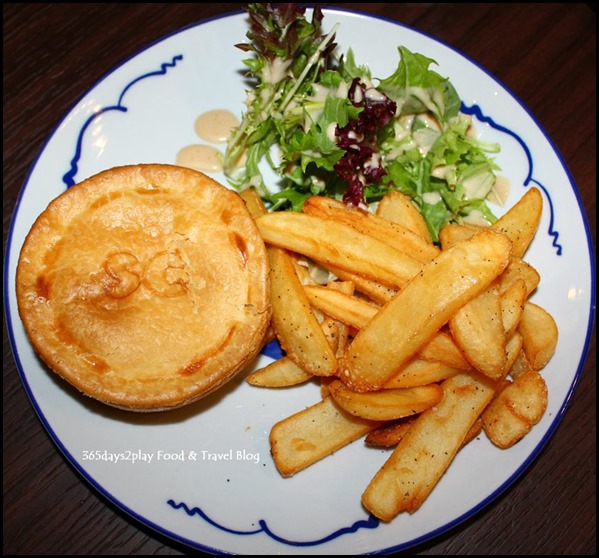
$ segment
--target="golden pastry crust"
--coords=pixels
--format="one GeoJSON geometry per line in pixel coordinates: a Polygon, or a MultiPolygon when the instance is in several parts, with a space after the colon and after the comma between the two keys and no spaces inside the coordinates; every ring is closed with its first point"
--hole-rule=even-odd
{"type": "Polygon", "coordinates": [[[258,353],[270,320],[269,269],[264,243],[240,196],[201,173],[176,166],[152,164],[117,167],[90,177],[53,200],[34,224],[23,245],[17,269],[16,286],[19,313],[34,348],[49,367],[83,393],[111,405],[137,411],[165,410],[188,404],[212,392],[239,372],[258,353]]]}

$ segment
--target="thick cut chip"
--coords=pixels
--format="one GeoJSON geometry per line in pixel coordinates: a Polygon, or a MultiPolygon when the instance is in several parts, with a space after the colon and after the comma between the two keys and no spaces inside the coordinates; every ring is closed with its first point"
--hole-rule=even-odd
{"type": "Polygon", "coordinates": [[[374,303],[383,304],[387,302],[397,294],[397,289],[392,288],[378,282],[329,264],[322,264],[325,268],[341,280],[346,281],[350,281],[354,284],[355,290],[370,298],[374,303]]]}
{"type": "Polygon", "coordinates": [[[309,302],[297,275],[294,262],[290,255],[283,250],[273,247],[268,247],[268,252],[271,268],[271,285],[272,319],[281,347],[296,364],[307,372],[316,375],[333,375],[337,369],[337,359],[317,319],[313,313],[309,302]]]}
{"type": "Polygon", "coordinates": [[[404,226],[382,218],[372,213],[357,208],[351,207],[338,200],[322,196],[314,196],[307,199],[303,206],[304,213],[314,215],[344,223],[353,227],[359,231],[382,240],[395,248],[412,256],[420,262],[425,263],[436,257],[439,252],[439,248],[404,226]]]}
{"type": "Polygon", "coordinates": [[[385,195],[378,204],[376,212],[378,216],[388,220],[402,225],[420,236],[429,243],[432,243],[432,239],[425,221],[422,215],[408,196],[398,191],[393,190],[385,195]]]}
{"type": "Polygon", "coordinates": [[[473,368],[466,359],[449,332],[444,329],[438,331],[433,337],[425,346],[421,348],[418,354],[420,358],[434,362],[441,363],[451,367],[463,370],[469,370],[473,368]]]}
{"type": "Polygon", "coordinates": [[[540,282],[540,274],[535,268],[528,263],[514,256],[504,271],[497,280],[497,284],[502,294],[516,281],[523,280],[526,286],[527,296],[530,296],[532,292],[536,289],[540,282]]]}
{"type": "Polygon", "coordinates": [[[450,223],[442,227],[439,232],[439,240],[443,250],[447,250],[456,244],[471,237],[482,229],[479,226],[470,225],[450,223]]]}
{"type": "Polygon", "coordinates": [[[314,376],[300,367],[290,358],[285,356],[250,374],[245,380],[250,384],[259,387],[277,388],[294,386],[311,380],[314,376]]]}
{"type": "Polygon", "coordinates": [[[493,224],[491,228],[507,235],[512,242],[513,248],[512,252],[514,257],[521,258],[524,254],[535,235],[542,215],[543,203],[542,197],[539,189],[533,186],[520,198],[518,202],[497,221],[493,224]]]}
{"type": "MultiPolygon", "coordinates": [[[[397,446],[406,433],[416,420],[418,416],[410,416],[394,421],[390,421],[385,423],[368,434],[365,439],[365,444],[376,447],[384,447],[388,448],[397,446]]],[[[466,435],[461,447],[463,447],[476,438],[482,432],[482,420],[478,418],[466,435]]]]}
{"type": "Polygon", "coordinates": [[[518,360],[522,352],[523,342],[522,337],[516,330],[512,335],[506,342],[506,370],[509,375],[513,372],[514,365],[518,360]]]}
{"type": "Polygon", "coordinates": [[[521,318],[525,303],[528,295],[526,285],[524,279],[516,279],[501,295],[501,312],[503,325],[506,337],[510,338],[516,330],[521,318]]]}
{"type": "Polygon", "coordinates": [[[329,385],[330,392],[337,404],[352,415],[367,419],[388,421],[419,413],[438,403],[443,393],[441,388],[437,383],[409,388],[385,389],[377,392],[363,393],[356,393],[347,388],[344,383],[339,380],[333,380],[329,385]]]}
{"type": "Polygon", "coordinates": [[[544,368],[553,356],[556,349],[558,338],[558,328],[553,316],[543,308],[538,305],[528,301],[524,304],[524,308],[520,322],[518,326],[518,332],[522,335],[524,351],[531,366],[534,370],[540,370],[544,368]]]}
{"type": "MultiPolygon", "coordinates": [[[[336,356],[340,357],[345,354],[345,351],[349,342],[350,336],[350,326],[339,320],[329,317],[335,323],[337,330],[336,356]]],[[[354,284],[350,281],[333,281],[328,284],[329,289],[341,292],[348,295],[352,295],[354,292],[354,284]]]]}
{"type": "Polygon", "coordinates": [[[532,370],[532,367],[522,347],[523,343],[522,338],[517,331],[514,337],[518,336],[520,339],[520,346],[521,348],[512,363],[509,374],[514,379],[528,371],[532,370]]]}
{"type": "Polygon", "coordinates": [[[368,433],[382,424],[380,421],[372,421],[356,417],[342,410],[330,396],[317,403],[275,424],[270,433],[271,452],[276,466],[282,476],[286,477],[291,476],[368,433]]]}
{"type": "Polygon", "coordinates": [[[497,288],[491,287],[463,306],[449,321],[450,330],[457,344],[473,367],[492,379],[497,380],[504,376],[506,372],[506,339],[502,316],[501,299],[497,288]]]}
{"type": "Polygon", "coordinates": [[[248,188],[240,192],[240,196],[246,205],[251,216],[255,219],[262,215],[269,213],[261,198],[257,191],[253,188],[248,188]]]}
{"type": "Polygon", "coordinates": [[[416,419],[416,416],[409,416],[393,421],[386,422],[381,426],[368,433],[364,441],[366,445],[377,447],[395,447],[405,435],[416,419]]]}
{"type": "Polygon", "coordinates": [[[340,373],[349,387],[356,391],[374,391],[382,388],[388,380],[430,340],[437,332],[459,309],[486,289],[508,264],[511,253],[511,243],[505,235],[486,230],[444,252],[424,267],[421,273],[400,291],[397,296],[385,305],[356,336],[348,348],[340,373]]]}
{"type": "Polygon", "coordinates": [[[350,326],[362,328],[377,312],[381,308],[374,304],[358,298],[354,296],[329,287],[312,285],[304,286],[306,294],[312,305],[328,315],[350,326]]]}
{"type": "Polygon", "coordinates": [[[414,358],[396,374],[385,384],[385,389],[394,388],[405,388],[425,385],[441,381],[465,370],[460,369],[448,366],[440,362],[429,361],[419,358],[414,358]]]}
{"type": "Polygon", "coordinates": [[[499,447],[504,449],[512,446],[523,438],[541,419],[545,412],[548,402],[548,395],[546,383],[542,377],[537,371],[532,370],[518,376],[515,380],[502,390],[497,395],[482,414],[482,419],[484,431],[492,442],[499,447]]]}
{"type": "Polygon", "coordinates": [[[290,250],[324,264],[331,264],[382,283],[393,288],[400,288],[404,285],[421,270],[422,264],[412,257],[367,234],[358,231],[351,226],[340,222],[302,213],[284,212],[275,212],[263,216],[255,220],[265,241],[269,244],[290,250]]]}
{"type": "Polygon", "coordinates": [[[490,380],[467,373],[462,373],[445,380],[442,384],[444,395],[441,402],[419,415],[386,462],[379,470],[369,484],[362,496],[363,505],[373,514],[384,521],[390,521],[402,511],[416,512],[441,478],[463,444],[470,430],[494,395],[494,385],[490,380]]]}

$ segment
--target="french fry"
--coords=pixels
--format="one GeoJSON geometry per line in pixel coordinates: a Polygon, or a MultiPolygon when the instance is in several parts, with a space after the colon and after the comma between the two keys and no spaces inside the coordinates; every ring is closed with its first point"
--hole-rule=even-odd
{"type": "Polygon", "coordinates": [[[355,208],[350,207],[342,202],[328,197],[320,196],[312,196],[303,203],[303,212],[312,215],[334,220],[351,226],[359,231],[380,239],[397,249],[413,257],[424,264],[439,255],[439,249],[431,242],[426,241],[420,235],[412,232],[409,228],[382,218],[374,214],[355,208]]]}
{"type": "Polygon", "coordinates": [[[381,421],[372,421],[356,417],[342,410],[330,396],[317,403],[276,423],[271,430],[270,435],[271,452],[276,466],[282,476],[287,477],[293,475],[355,440],[363,436],[380,425],[381,421]]]}
{"type": "Polygon", "coordinates": [[[501,303],[501,316],[506,338],[510,338],[516,330],[521,318],[525,303],[528,295],[526,285],[524,279],[516,279],[501,295],[500,299],[501,303]]]}
{"type": "Polygon", "coordinates": [[[240,196],[245,203],[252,218],[256,220],[259,216],[269,213],[261,198],[257,191],[253,188],[246,188],[240,192],[240,196]]]}
{"type": "Polygon", "coordinates": [[[278,212],[264,215],[255,220],[265,241],[270,244],[296,252],[326,265],[331,264],[382,283],[393,288],[400,288],[421,271],[422,264],[412,257],[369,235],[360,232],[346,224],[303,213],[285,212],[278,212]]]}
{"type": "Polygon", "coordinates": [[[541,191],[533,187],[502,218],[489,227],[450,224],[440,231],[441,251],[431,243],[426,223],[411,201],[397,192],[383,197],[375,214],[352,209],[325,197],[308,198],[303,213],[267,213],[257,193],[247,194],[247,203],[268,246],[273,276],[273,323],[278,339],[289,355],[248,377],[248,382],[263,386],[287,386],[320,376],[321,401],[275,424],[270,435],[273,459],[282,476],[291,476],[364,435],[367,446],[396,448],[365,489],[362,504],[377,518],[387,522],[403,511],[415,513],[434,488],[459,450],[484,431],[495,445],[506,448],[518,442],[541,419],[547,408],[547,386],[538,372],[555,353],[558,329],[549,312],[527,300],[540,282],[540,274],[522,258],[538,228],[542,209],[541,191]],[[312,262],[326,273],[318,278],[308,269],[312,262]],[[321,332],[318,340],[311,339],[314,330],[321,332]]]}
{"type": "MultiPolygon", "coordinates": [[[[277,388],[288,387],[304,383],[314,378],[314,375],[298,366],[290,357],[285,356],[255,371],[245,379],[248,383],[257,387],[277,388]]],[[[329,317],[325,316],[320,326],[333,351],[337,352],[339,350],[340,336],[340,327],[347,327],[329,317]]]]}
{"type": "Polygon", "coordinates": [[[249,384],[259,387],[275,388],[288,387],[304,383],[315,377],[312,374],[304,370],[295,363],[291,358],[285,356],[252,373],[245,379],[249,384]]]}
{"type": "Polygon", "coordinates": [[[303,287],[306,295],[311,304],[323,312],[348,325],[358,328],[364,327],[376,314],[381,307],[367,301],[331,288],[322,286],[309,285],[303,287]]]}
{"type": "Polygon", "coordinates": [[[513,248],[512,252],[513,256],[521,258],[525,253],[537,230],[542,215],[543,201],[539,188],[531,187],[504,215],[493,224],[491,228],[497,231],[502,232],[508,236],[512,242],[513,248]]]}
{"type": "Polygon", "coordinates": [[[405,435],[416,419],[416,416],[409,416],[393,421],[389,421],[368,433],[364,441],[366,445],[377,447],[395,447],[405,435]]]}
{"type": "Polygon", "coordinates": [[[336,403],[346,411],[355,416],[371,420],[388,421],[411,415],[417,414],[431,407],[439,402],[443,394],[441,387],[437,384],[432,384],[410,388],[386,389],[377,392],[363,393],[356,393],[347,388],[344,383],[339,380],[334,380],[329,383],[329,390],[336,403]]]}
{"type": "Polygon", "coordinates": [[[461,448],[465,447],[469,443],[479,436],[483,429],[482,422],[480,416],[471,427],[468,432],[462,444],[461,448]]]}
{"type": "Polygon", "coordinates": [[[351,281],[354,285],[356,290],[370,298],[374,303],[383,304],[387,302],[397,294],[397,289],[389,287],[371,279],[366,278],[333,265],[325,264],[326,268],[337,277],[344,281],[351,281]]]}
{"type": "Polygon", "coordinates": [[[496,283],[501,293],[504,293],[511,286],[514,281],[522,280],[526,286],[526,296],[530,296],[534,290],[538,287],[541,280],[539,273],[532,265],[519,258],[513,258],[504,271],[498,278],[496,283]]]}
{"type": "MultiPolygon", "coordinates": [[[[397,446],[418,417],[416,416],[405,417],[396,421],[390,421],[385,423],[381,426],[368,433],[365,439],[365,444],[376,447],[384,447],[388,448],[397,446]]],[[[482,432],[482,420],[477,419],[473,425],[469,430],[463,442],[461,447],[463,447],[476,438],[482,432]]]]}
{"type": "Polygon", "coordinates": [[[433,243],[430,233],[422,215],[416,208],[410,198],[398,191],[391,191],[382,198],[377,207],[376,214],[380,217],[402,225],[420,236],[429,243],[433,243]]]}
{"type": "Polygon", "coordinates": [[[494,444],[503,449],[511,447],[523,438],[540,420],[545,412],[548,402],[547,386],[543,378],[537,371],[531,370],[519,376],[511,383],[499,392],[482,414],[483,429],[489,438],[494,444]]]}
{"type": "MultiPolygon", "coordinates": [[[[514,379],[528,371],[532,370],[532,367],[529,362],[523,349],[521,348],[519,352],[515,358],[510,369],[509,374],[514,379]]],[[[522,347],[523,344],[521,336],[516,332],[516,333],[520,338],[520,346],[522,347]]]]}
{"type": "Polygon", "coordinates": [[[439,239],[442,249],[446,250],[458,243],[471,237],[482,229],[481,228],[470,225],[451,223],[442,227],[439,232],[439,239]]]}
{"type": "Polygon", "coordinates": [[[467,303],[455,313],[449,322],[450,330],[454,339],[466,357],[473,367],[492,379],[497,380],[506,375],[506,341],[502,315],[502,307],[498,289],[491,287],[467,303]]]}
{"type": "MultiPolygon", "coordinates": [[[[363,328],[375,315],[381,309],[375,305],[357,297],[341,293],[331,293],[327,287],[310,285],[304,287],[311,304],[322,311],[331,315],[342,322],[357,329],[363,328]]],[[[473,369],[470,363],[466,360],[450,334],[440,329],[420,350],[418,355],[425,360],[444,364],[449,367],[465,370],[473,369]]]]}
{"type": "Polygon", "coordinates": [[[518,332],[522,335],[523,341],[523,348],[527,358],[531,366],[534,370],[542,370],[553,356],[556,349],[558,338],[558,329],[554,318],[543,308],[529,301],[527,301],[524,307],[521,319],[518,326],[518,332]]]}
{"type": "Polygon", "coordinates": [[[467,373],[462,373],[445,380],[442,384],[444,395],[441,402],[420,414],[393,452],[368,485],[362,496],[363,505],[374,515],[384,521],[390,521],[402,511],[415,512],[423,503],[445,472],[464,442],[468,433],[492,398],[494,393],[494,385],[490,380],[467,373]]]}
{"type": "Polygon", "coordinates": [[[425,266],[421,273],[411,281],[360,330],[348,348],[340,373],[345,383],[355,391],[375,391],[381,389],[390,378],[423,347],[458,310],[486,289],[508,264],[511,254],[511,243],[505,235],[484,229],[471,238],[456,245],[425,266]]]}
{"type": "Polygon", "coordinates": [[[444,364],[447,366],[463,370],[469,370],[473,368],[466,359],[450,334],[444,329],[440,329],[427,344],[422,347],[418,353],[419,357],[425,360],[444,364]]]}
{"type": "MultiPolygon", "coordinates": [[[[334,321],[337,326],[337,335],[336,356],[340,357],[345,354],[345,351],[349,342],[350,331],[350,327],[342,321],[336,320],[334,321]]],[[[353,295],[354,291],[354,284],[350,281],[334,281],[329,283],[328,288],[332,290],[335,290],[348,295],[353,295]]]]}
{"type": "Polygon", "coordinates": [[[269,246],[268,251],[271,268],[271,285],[272,319],[281,347],[294,362],[302,369],[314,375],[333,375],[337,369],[337,361],[336,356],[313,313],[306,295],[296,273],[294,264],[291,257],[283,250],[269,246]]]}
{"type": "Polygon", "coordinates": [[[414,358],[389,380],[385,385],[385,389],[389,389],[406,388],[420,386],[438,382],[464,371],[439,362],[429,361],[419,358],[414,358]]]}
{"type": "Polygon", "coordinates": [[[324,316],[324,317],[321,323],[321,327],[326,338],[335,354],[337,354],[339,345],[340,326],[347,327],[329,316],[324,316]]]}
{"type": "MultiPolygon", "coordinates": [[[[514,365],[517,361],[522,353],[523,341],[522,337],[516,330],[507,341],[506,346],[506,370],[509,375],[512,372],[514,365]]],[[[507,374],[503,377],[507,376],[507,374]]]]}

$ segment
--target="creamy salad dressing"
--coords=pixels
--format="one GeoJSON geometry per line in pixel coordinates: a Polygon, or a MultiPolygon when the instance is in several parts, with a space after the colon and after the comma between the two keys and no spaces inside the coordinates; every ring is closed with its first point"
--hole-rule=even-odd
{"type": "Polygon", "coordinates": [[[198,144],[192,144],[183,148],[177,153],[176,160],[176,164],[180,166],[190,168],[202,172],[220,172],[223,168],[223,154],[217,149],[211,146],[198,144]]]}
{"type": "Polygon", "coordinates": [[[220,109],[216,109],[200,114],[195,121],[194,126],[195,131],[198,136],[206,141],[213,143],[226,143],[232,129],[239,125],[239,120],[233,113],[227,110],[220,109]]]}
{"type": "MultiPolygon", "coordinates": [[[[232,112],[222,109],[216,109],[199,114],[194,123],[194,129],[199,138],[213,144],[225,144],[233,129],[239,125],[239,120],[232,112]]],[[[198,144],[192,144],[184,147],[177,153],[176,160],[177,165],[208,173],[221,172],[223,168],[224,155],[221,151],[212,145],[198,144]]]]}

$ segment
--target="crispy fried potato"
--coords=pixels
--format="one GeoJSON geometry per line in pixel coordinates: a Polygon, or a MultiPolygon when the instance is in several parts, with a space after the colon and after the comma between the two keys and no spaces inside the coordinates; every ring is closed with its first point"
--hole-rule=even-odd
{"type": "Polygon", "coordinates": [[[507,341],[506,346],[506,370],[508,374],[512,371],[514,365],[522,352],[523,342],[522,337],[516,330],[507,341]]]}
{"type": "Polygon", "coordinates": [[[531,366],[534,370],[542,370],[550,360],[554,354],[556,349],[558,338],[558,327],[553,317],[546,310],[534,303],[527,301],[524,307],[521,319],[518,326],[518,332],[522,335],[524,352],[531,366]]]}
{"type": "Polygon", "coordinates": [[[263,201],[257,191],[253,188],[248,188],[241,191],[240,196],[245,203],[252,218],[255,219],[262,215],[269,213],[263,201]]]}
{"type": "MultiPolygon", "coordinates": [[[[359,330],[367,325],[380,309],[380,307],[361,298],[343,293],[333,293],[328,287],[311,285],[304,288],[311,304],[316,308],[334,317],[340,321],[359,330]]],[[[467,370],[473,368],[465,358],[449,333],[440,330],[431,338],[425,346],[421,348],[419,355],[422,359],[443,364],[449,367],[467,370]]]]}
{"type": "Polygon", "coordinates": [[[496,283],[503,294],[516,280],[523,280],[526,286],[527,296],[530,296],[540,283],[540,275],[536,269],[528,263],[518,258],[512,258],[512,259],[502,274],[501,274],[496,283]]]}
{"type": "Polygon", "coordinates": [[[513,248],[512,252],[514,257],[520,258],[523,256],[536,233],[541,218],[543,206],[543,202],[540,190],[535,187],[531,187],[519,200],[516,204],[509,209],[501,218],[492,225],[492,229],[502,232],[508,236],[512,242],[513,248]]]}
{"type": "Polygon", "coordinates": [[[365,326],[371,318],[375,316],[380,307],[367,301],[329,287],[309,285],[311,286],[304,286],[304,290],[310,303],[324,313],[350,326],[361,328],[365,326]]]}
{"type": "Polygon", "coordinates": [[[442,227],[439,232],[439,239],[442,249],[446,250],[458,243],[471,237],[482,229],[482,228],[471,225],[451,223],[442,227]]]}
{"type": "Polygon", "coordinates": [[[502,307],[498,289],[490,287],[459,309],[449,321],[450,330],[454,339],[466,357],[473,367],[492,379],[497,380],[506,375],[506,339],[502,316],[502,307]]]}
{"type": "Polygon", "coordinates": [[[451,317],[464,305],[484,291],[509,263],[511,252],[511,241],[504,235],[485,229],[469,239],[458,244],[425,266],[422,272],[411,281],[362,328],[349,346],[340,373],[343,380],[353,391],[374,391],[382,388],[389,379],[424,346],[451,317]]]}
{"type": "Polygon", "coordinates": [[[365,295],[377,304],[384,304],[397,294],[397,289],[392,288],[378,282],[329,264],[322,264],[325,268],[342,281],[350,281],[355,285],[355,290],[365,295]]]}
{"type": "Polygon", "coordinates": [[[439,402],[443,394],[441,387],[437,384],[432,384],[410,388],[386,389],[377,392],[363,393],[356,393],[347,388],[344,383],[339,380],[334,380],[329,383],[329,388],[331,395],[337,404],[346,411],[355,416],[372,420],[388,421],[411,415],[417,414],[431,407],[439,402]]]}
{"type": "Polygon", "coordinates": [[[281,346],[290,358],[302,369],[314,375],[333,375],[337,369],[337,361],[336,356],[313,313],[306,295],[296,273],[294,264],[291,257],[283,250],[269,246],[268,250],[271,269],[271,288],[272,320],[281,346]]]}
{"type": "Polygon", "coordinates": [[[444,395],[441,402],[420,414],[386,462],[375,475],[362,495],[362,503],[372,514],[384,521],[390,521],[402,511],[415,512],[422,504],[441,478],[465,440],[468,433],[492,398],[494,393],[494,386],[490,380],[467,373],[462,373],[445,380],[442,384],[444,395]]]}
{"type": "Polygon", "coordinates": [[[438,331],[428,343],[418,351],[418,356],[425,360],[441,363],[453,368],[457,368],[463,370],[469,370],[473,368],[466,359],[449,332],[444,329],[438,331]]]}
{"type": "Polygon", "coordinates": [[[514,379],[528,371],[532,370],[532,367],[522,347],[523,345],[522,338],[516,331],[516,333],[520,338],[520,344],[521,348],[519,352],[515,358],[510,369],[509,374],[514,379]]]}
{"type": "Polygon", "coordinates": [[[523,438],[541,419],[545,412],[548,402],[548,395],[546,383],[542,377],[537,371],[531,370],[519,376],[510,384],[499,392],[482,414],[483,429],[491,441],[500,448],[507,448],[512,446],[523,438]]]}
{"type": "Polygon", "coordinates": [[[311,380],[314,376],[297,365],[291,358],[285,356],[252,373],[245,379],[249,384],[259,387],[277,388],[294,386],[311,380]]]}
{"type": "Polygon", "coordinates": [[[525,303],[528,295],[526,285],[524,279],[516,279],[501,295],[501,316],[506,338],[510,338],[516,330],[521,318],[525,303]]]}
{"type": "Polygon", "coordinates": [[[296,252],[324,264],[331,264],[382,283],[393,288],[400,288],[421,271],[422,264],[412,257],[367,234],[358,231],[349,225],[308,214],[288,212],[277,212],[261,216],[255,221],[266,243],[296,252]]]}
{"type": "MultiPolygon", "coordinates": [[[[385,423],[368,434],[365,439],[365,444],[375,447],[383,447],[388,448],[397,446],[401,440],[415,421],[418,416],[405,417],[396,421],[390,421],[385,423]]],[[[482,430],[482,421],[479,417],[469,430],[461,447],[463,447],[473,440],[478,437],[482,430]]]]}
{"type": "Polygon", "coordinates": [[[385,389],[407,388],[425,385],[441,381],[456,374],[464,371],[439,362],[429,361],[418,358],[414,358],[389,380],[385,385],[385,389]]]}
{"type": "MultiPolygon", "coordinates": [[[[331,293],[325,286],[304,286],[304,288],[312,305],[323,312],[328,313],[344,323],[358,329],[364,328],[380,309],[377,305],[357,297],[341,293],[331,293]]],[[[422,359],[443,364],[449,367],[464,370],[472,369],[471,365],[466,359],[449,332],[439,330],[419,352],[419,355],[422,359]]]]}
{"type": "Polygon", "coordinates": [[[256,192],[247,194],[246,202],[268,246],[274,279],[272,304],[282,306],[272,314],[276,332],[289,356],[247,377],[255,385],[289,385],[319,376],[322,401],[275,424],[270,433],[271,451],[278,471],[288,477],[366,434],[366,445],[395,449],[362,494],[363,505],[377,518],[387,522],[403,511],[416,512],[436,485],[459,450],[484,430],[495,446],[508,447],[516,443],[542,418],[547,406],[547,386],[538,372],[555,353],[558,333],[554,319],[543,309],[527,300],[540,282],[540,274],[522,258],[539,227],[543,201],[539,189],[532,188],[492,226],[448,225],[440,231],[441,250],[433,245],[424,219],[409,199],[396,191],[380,200],[375,214],[347,207],[336,200],[318,196],[307,199],[303,213],[267,213],[256,192]],[[329,272],[318,278],[305,267],[296,267],[299,260],[329,272]],[[320,339],[307,341],[320,321],[320,339]],[[314,362],[314,369],[306,369],[305,362],[314,362]]]}
{"type": "Polygon", "coordinates": [[[389,421],[382,424],[382,425],[368,433],[365,439],[365,444],[375,447],[395,447],[405,435],[416,419],[416,416],[409,416],[393,421],[389,421]]]}
{"type": "Polygon", "coordinates": [[[432,243],[432,238],[425,221],[422,215],[414,205],[409,197],[397,191],[391,191],[382,198],[377,207],[376,214],[380,217],[402,225],[420,236],[429,243],[432,243]]]}
{"type": "Polygon", "coordinates": [[[413,257],[424,264],[433,259],[439,254],[439,250],[432,242],[428,242],[405,226],[382,218],[372,213],[356,208],[351,207],[338,200],[322,196],[312,196],[303,203],[303,212],[309,214],[329,219],[352,226],[359,231],[372,236],[413,257]]]}
{"type": "Polygon", "coordinates": [[[462,448],[473,440],[477,438],[482,431],[483,430],[481,417],[479,417],[471,427],[468,432],[462,444],[462,448]]]}
{"type": "MultiPolygon", "coordinates": [[[[336,356],[340,357],[345,354],[346,349],[349,342],[350,328],[348,325],[341,321],[332,319],[337,327],[337,333],[336,356]]],[[[328,284],[328,288],[349,295],[353,295],[354,291],[354,284],[350,281],[333,281],[328,284]]]]}
{"type": "Polygon", "coordinates": [[[293,475],[355,440],[381,425],[381,421],[372,421],[356,417],[342,410],[331,397],[327,397],[321,401],[276,423],[271,430],[270,435],[271,452],[276,466],[282,476],[287,477],[293,475]]]}

